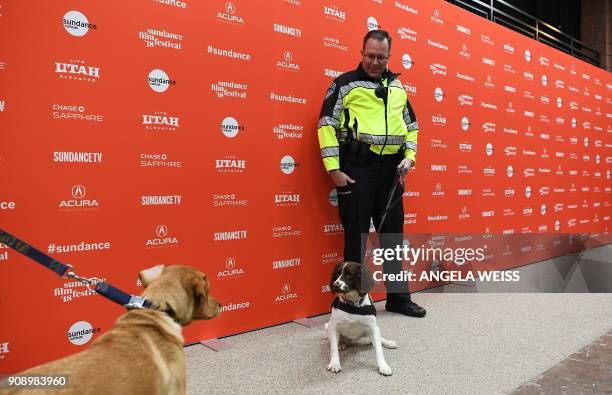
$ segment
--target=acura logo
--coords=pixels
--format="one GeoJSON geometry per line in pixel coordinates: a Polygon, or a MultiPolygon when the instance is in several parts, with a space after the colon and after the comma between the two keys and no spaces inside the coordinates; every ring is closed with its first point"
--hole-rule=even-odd
{"type": "Polygon", "coordinates": [[[233,3],[229,2],[226,2],[225,7],[226,12],[229,14],[234,14],[236,9],[233,3]]]}
{"type": "Polygon", "coordinates": [[[234,269],[236,264],[235,258],[231,257],[230,257],[226,259],[225,265],[228,270],[234,269]]]}
{"type": "Polygon", "coordinates": [[[291,52],[287,51],[285,51],[284,56],[285,61],[290,62],[292,61],[292,56],[291,52]]]}
{"type": "Polygon", "coordinates": [[[157,237],[161,238],[165,237],[168,233],[168,230],[166,225],[158,225],[156,229],[156,233],[157,237]]]}
{"type": "Polygon", "coordinates": [[[72,189],[72,196],[76,199],[80,199],[84,198],[86,194],[86,190],[84,186],[80,185],[74,185],[72,189]]]}
{"type": "Polygon", "coordinates": [[[289,293],[290,289],[290,284],[287,283],[282,286],[282,292],[286,294],[289,293]]]}

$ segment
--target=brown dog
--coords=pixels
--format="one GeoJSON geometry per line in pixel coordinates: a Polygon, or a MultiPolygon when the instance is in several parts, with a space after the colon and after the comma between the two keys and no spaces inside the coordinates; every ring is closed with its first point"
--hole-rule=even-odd
{"type": "Polygon", "coordinates": [[[209,283],[205,274],[188,266],[167,266],[160,265],[138,273],[145,289],[142,295],[158,309],[133,309],[120,316],[113,327],[106,333],[100,336],[88,349],[65,358],[32,368],[19,374],[69,374],[69,385],[67,389],[31,390],[11,390],[0,393],[19,394],[27,393],[44,394],[147,394],[186,394],[186,363],[181,328],[195,319],[211,319],[219,314],[221,305],[219,301],[209,294],[209,283]]]}

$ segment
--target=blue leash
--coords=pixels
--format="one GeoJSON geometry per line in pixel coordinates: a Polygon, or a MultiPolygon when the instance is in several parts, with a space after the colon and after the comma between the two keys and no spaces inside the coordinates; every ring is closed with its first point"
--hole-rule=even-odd
{"type": "Polygon", "coordinates": [[[94,291],[104,297],[114,302],[127,308],[152,308],[152,303],[142,297],[128,294],[116,288],[105,282],[97,280],[96,278],[87,278],[81,277],[76,274],[72,265],[62,263],[49,256],[25,242],[17,238],[4,230],[0,229],[0,242],[40,264],[64,278],[73,278],[85,284],[89,288],[91,284],[96,283],[94,291]]]}

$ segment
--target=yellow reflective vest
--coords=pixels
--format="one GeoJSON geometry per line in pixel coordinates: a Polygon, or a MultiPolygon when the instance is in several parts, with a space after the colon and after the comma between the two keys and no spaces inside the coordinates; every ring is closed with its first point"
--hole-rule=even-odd
{"type": "Polygon", "coordinates": [[[416,162],[417,138],[419,129],[416,117],[408,99],[406,91],[396,74],[386,71],[379,81],[367,76],[360,63],[357,69],[343,74],[336,78],[327,90],[321,111],[318,126],[318,138],[325,169],[329,171],[340,168],[339,157],[341,144],[345,141],[350,129],[355,139],[369,144],[371,152],[384,155],[397,153],[401,148],[405,148],[405,157],[416,162]],[[382,99],[385,95],[387,100],[382,99]]]}

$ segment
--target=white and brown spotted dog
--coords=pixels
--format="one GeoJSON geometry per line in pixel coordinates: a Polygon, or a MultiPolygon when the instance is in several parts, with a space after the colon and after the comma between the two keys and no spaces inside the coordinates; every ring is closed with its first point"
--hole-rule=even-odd
{"type": "MultiPolygon", "coordinates": [[[[113,327],[95,341],[85,350],[71,356],[32,368],[19,374],[69,374],[69,385],[67,389],[37,390],[30,393],[41,394],[160,394],[186,394],[186,361],[183,345],[182,327],[197,319],[210,319],[219,315],[221,303],[209,293],[209,282],[205,274],[191,267],[178,265],[168,266],[159,265],[139,273],[139,277],[145,288],[142,296],[153,304],[155,308],[129,310],[118,318],[113,327]]],[[[28,390],[8,390],[8,394],[29,393],[28,390]]]]}
{"type": "Polygon", "coordinates": [[[331,275],[330,288],[337,295],[332,304],[332,310],[329,322],[325,326],[327,330],[330,344],[330,362],[326,369],[332,372],[336,373],[341,371],[339,356],[339,350],[344,350],[348,344],[373,344],[376,354],[376,361],[380,374],[387,376],[392,375],[392,370],[385,361],[382,348],[398,348],[394,341],[382,338],[376,319],[376,310],[372,300],[368,293],[372,288],[374,284],[372,277],[364,265],[354,262],[341,262],[336,265],[331,275]]]}

